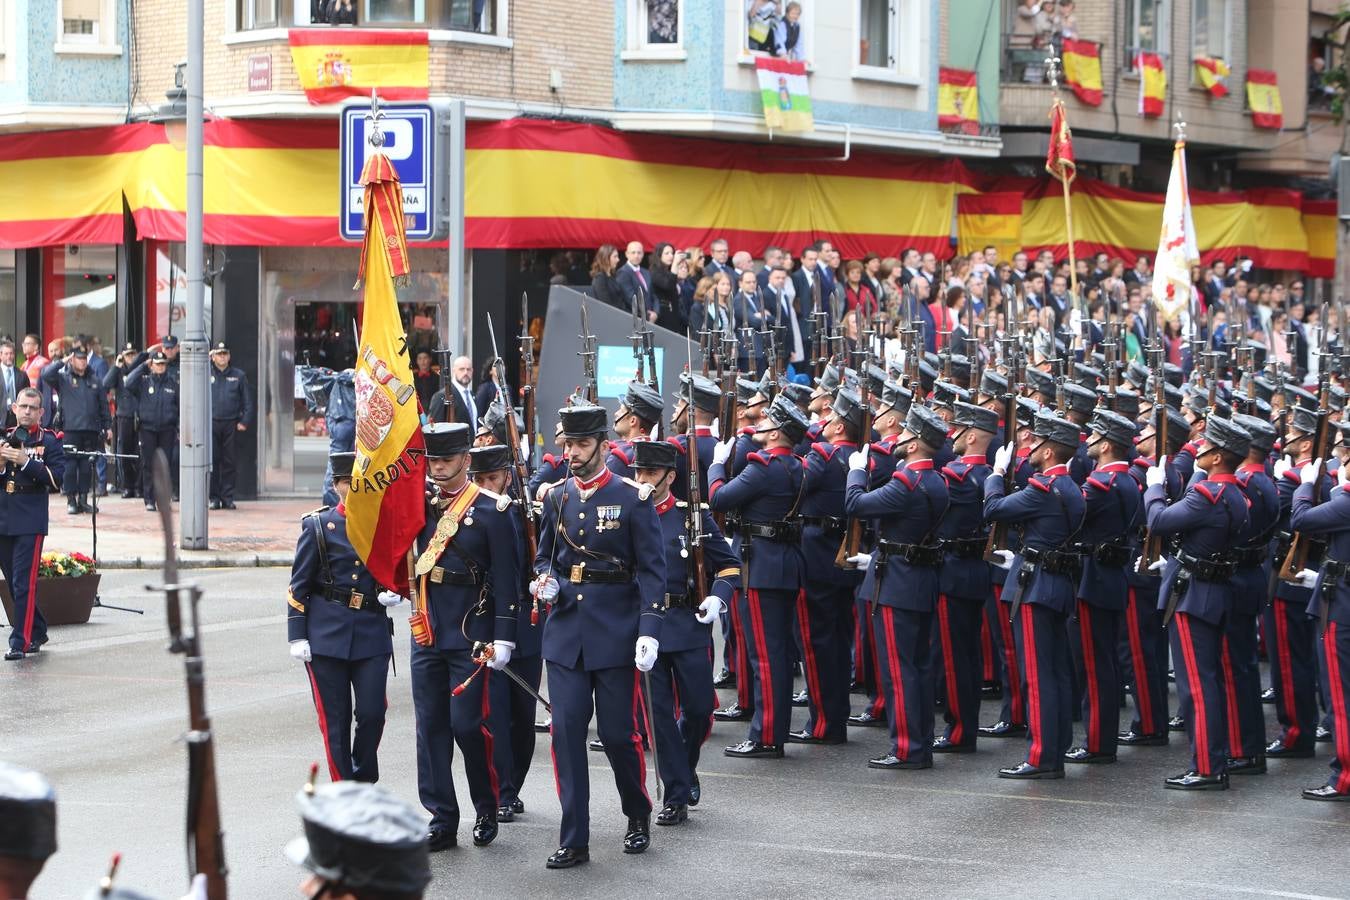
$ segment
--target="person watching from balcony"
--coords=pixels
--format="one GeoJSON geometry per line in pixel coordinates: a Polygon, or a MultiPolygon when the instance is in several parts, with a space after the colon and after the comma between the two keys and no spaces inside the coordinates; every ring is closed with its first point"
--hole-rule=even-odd
{"type": "Polygon", "coordinates": [[[747,48],[752,52],[775,53],[775,30],[778,23],[778,7],[775,0],[747,0],[747,48]]]}
{"type": "Polygon", "coordinates": [[[357,21],[356,9],[351,0],[329,0],[326,12],[326,21],[333,25],[355,25],[357,21]]]}
{"type": "Polygon", "coordinates": [[[785,7],[783,15],[776,25],[774,34],[775,48],[775,55],[791,61],[806,61],[806,44],[801,23],[802,5],[798,0],[790,0],[785,7]]]}

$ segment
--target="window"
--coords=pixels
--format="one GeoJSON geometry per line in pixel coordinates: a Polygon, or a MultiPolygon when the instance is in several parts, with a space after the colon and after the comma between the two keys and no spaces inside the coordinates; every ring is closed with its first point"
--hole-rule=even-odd
{"type": "Polygon", "coordinates": [[[112,245],[59,245],[42,249],[43,305],[44,334],[49,337],[84,334],[96,336],[107,346],[116,346],[116,247],[112,245]]]}
{"type": "Polygon", "coordinates": [[[477,32],[483,34],[497,34],[497,25],[499,0],[361,0],[359,23],[393,26],[419,26],[437,29],[477,32]]]}
{"type": "MultiPolygon", "coordinates": [[[[293,20],[293,0],[237,0],[237,16],[240,29],[246,30],[288,26],[293,20]]],[[[311,5],[313,14],[317,14],[319,22],[323,21],[322,8],[327,4],[322,0],[316,0],[311,5]]]]}
{"type": "Polygon", "coordinates": [[[1160,53],[1165,59],[1169,54],[1168,35],[1167,31],[1168,17],[1167,0],[1126,0],[1126,36],[1129,43],[1123,68],[1128,71],[1135,71],[1137,64],[1137,53],[1142,50],[1160,53]]]}
{"type": "Polygon", "coordinates": [[[628,36],[627,41],[627,58],[646,56],[683,58],[683,21],[681,0],[628,0],[627,7],[628,36]]]}
{"type": "Polygon", "coordinates": [[[1192,52],[1193,58],[1205,57],[1231,61],[1231,0],[1193,0],[1192,13],[1192,52]]]}
{"type": "Polygon", "coordinates": [[[819,0],[738,0],[745,8],[740,20],[740,62],[751,65],[755,56],[771,55],[794,61],[811,62],[812,8],[819,0]]]}
{"type": "Polygon", "coordinates": [[[920,0],[856,0],[856,23],[857,53],[853,77],[858,78],[917,83],[922,69],[920,33],[920,0]]]}
{"type": "Polygon", "coordinates": [[[118,0],[60,0],[56,5],[57,25],[55,52],[75,54],[119,55],[122,49],[117,45],[116,12],[118,0]]]}
{"type": "Polygon", "coordinates": [[[16,291],[16,251],[11,249],[0,249],[0,336],[15,337],[16,291]]]}
{"type": "Polygon", "coordinates": [[[895,63],[895,27],[897,23],[889,0],[859,0],[859,65],[880,68],[889,68],[895,63]]]}

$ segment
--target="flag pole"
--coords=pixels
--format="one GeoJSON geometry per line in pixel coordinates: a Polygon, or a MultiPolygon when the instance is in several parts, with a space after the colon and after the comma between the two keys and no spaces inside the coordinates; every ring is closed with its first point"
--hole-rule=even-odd
{"type": "MultiPolygon", "coordinates": [[[[1069,275],[1071,300],[1079,311],[1080,317],[1085,317],[1087,312],[1080,299],[1076,273],[1076,256],[1072,215],[1070,188],[1071,178],[1062,166],[1055,175],[1062,187],[1070,271],[1069,275]]],[[[1051,55],[1045,59],[1047,73],[1051,83],[1053,95],[1052,104],[1052,132],[1049,140],[1054,143],[1059,137],[1054,131],[1056,121],[1063,122],[1067,129],[1067,119],[1059,92],[1059,78],[1061,61],[1058,56],[1051,55]],[[1057,108],[1060,112],[1058,120],[1053,114],[1057,108]]],[[[1088,349],[1082,338],[1083,330],[1080,326],[1078,339],[1086,362],[1088,349]]]]}

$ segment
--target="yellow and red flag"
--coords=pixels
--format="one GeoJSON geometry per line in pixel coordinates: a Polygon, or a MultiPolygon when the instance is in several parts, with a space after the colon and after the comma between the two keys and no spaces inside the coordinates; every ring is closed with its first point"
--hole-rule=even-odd
{"type": "Polygon", "coordinates": [[[1227,96],[1229,92],[1225,80],[1230,73],[1230,68],[1222,59],[1203,57],[1199,57],[1194,60],[1196,80],[1215,98],[1221,98],[1227,96]]]}
{"type": "Polygon", "coordinates": [[[1100,106],[1103,99],[1103,88],[1099,45],[1093,42],[1065,38],[1063,42],[1062,56],[1065,81],[1079,100],[1091,106],[1100,106]]]}
{"type": "Polygon", "coordinates": [[[997,248],[1000,259],[1011,259],[1015,253],[1022,249],[1022,193],[1014,191],[960,194],[957,197],[957,219],[958,253],[968,254],[992,245],[997,248]]]}
{"type": "Polygon", "coordinates": [[[360,271],[364,282],[364,302],[355,375],[356,409],[356,455],[351,490],[346,501],[347,534],[356,552],[379,583],[406,596],[408,585],[407,555],[424,523],[425,452],[418,407],[395,290],[395,279],[407,280],[409,269],[400,184],[392,163],[381,152],[370,155],[361,174],[365,192],[365,232],[360,271]]]}
{"type": "Polygon", "coordinates": [[[297,76],[310,104],[315,105],[338,102],[352,96],[368,96],[374,88],[384,100],[426,100],[429,94],[429,47],[427,31],[330,29],[290,29],[288,38],[292,59],[297,76]]]}
{"type": "Polygon", "coordinates": [[[1050,115],[1051,121],[1048,152],[1045,166],[1048,173],[1066,184],[1071,183],[1076,176],[1076,165],[1072,144],[1072,136],[1063,104],[1057,97],[1053,102],[1050,115]]]}
{"type": "Polygon", "coordinates": [[[1145,117],[1161,117],[1164,111],[1166,91],[1166,76],[1161,56],[1151,52],[1140,52],[1137,57],[1137,65],[1140,75],[1139,115],[1145,117]]]}
{"type": "Polygon", "coordinates": [[[940,127],[958,129],[969,134],[977,134],[979,130],[979,118],[977,76],[974,71],[940,67],[937,109],[940,127]]]}
{"type": "Polygon", "coordinates": [[[1283,124],[1282,105],[1275,71],[1249,68],[1247,82],[1248,104],[1252,114],[1253,126],[1271,129],[1281,129],[1283,124]]]}

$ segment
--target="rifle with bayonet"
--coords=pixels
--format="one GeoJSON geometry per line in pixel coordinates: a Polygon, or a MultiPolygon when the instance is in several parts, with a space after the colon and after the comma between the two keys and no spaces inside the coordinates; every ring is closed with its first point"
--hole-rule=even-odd
{"type": "Polygon", "coordinates": [[[520,346],[521,362],[521,383],[520,392],[522,403],[522,411],[525,425],[526,457],[533,464],[536,442],[537,429],[534,376],[534,340],[529,327],[528,304],[528,294],[522,291],[521,306],[521,333],[518,338],[520,346]]]}
{"type": "MultiPolygon", "coordinates": [[[[1150,298],[1149,303],[1150,328],[1151,338],[1148,353],[1154,388],[1153,402],[1155,458],[1166,474],[1168,438],[1168,423],[1164,358],[1165,353],[1160,334],[1160,325],[1157,321],[1157,309],[1150,298]]],[[[1150,566],[1161,557],[1162,538],[1150,529],[1146,531],[1142,550],[1135,570],[1140,574],[1147,572],[1150,566]]]]}
{"type": "MultiPolygon", "coordinates": [[[[1007,382],[1007,388],[1001,398],[1005,444],[1013,444],[1015,454],[1009,464],[1012,469],[1004,474],[1006,494],[1010,495],[1017,490],[1016,469],[1018,462],[1016,455],[1017,417],[1017,391],[1023,376],[1022,371],[1023,357],[1021,344],[1016,330],[1019,326],[1015,309],[1016,293],[1007,298],[1008,307],[1005,319],[1005,335],[1003,339],[1003,350],[1007,382]]],[[[999,552],[1009,550],[1008,523],[1001,521],[994,523],[990,530],[984,554],[984,561],[998,565],[1003,562],[999,552]]]]}
{"type": "MultiPolygon", "coordinates": [[[[441,413],[444,422],[455,422],[455,413],[452,367],[454,355],[454,351],[448,348],[438,348],[432,351],[438,361],[439,371],[440,392],[443,407],[441,413]]],[[[427,409],[429,417],[432,411],[427,409]]]]}
{"type": "MultiPolygon", "coordinates": [[[[691,583],[690,597],[704,597],[707,590],[706,568],[703,542],[706,536],[703,530],[702,512],[703,508],[700,463],[694,409],[694,380],[692,376],[692,350],[690,350],[690,376],[686,384],[686,440],[688,479],[686,497],[687,501],[688,569],[687,577],[691,583]]],[[[687,331],[687,349],[691,342],[687,331]]]]}
{"type": "MultiPolygon", "coordinates": [[[[859,389],[862,412],[862,421],[859,434],[859,446],[865,449],[869,446],[872,430],[873,413],[871,402],[869,371],[871,366],[873,349],[871,340],[873,333],[870,328],[862,334],[858,345],[854,350],[853,365],[859,373],[859,389]]],[[[850,517],[844,537],[836,554],[834,562],[835,566],[842,569],[848,566],[848,559],[859,554],[861,550],[863,520],[858,517],[850,517]]]]}
{"type": "Polygon", "coordinates": [[[657,368],[655,349],[654,332],[644,312],[642,319],[641,337],[643,353],[647,363],[647,378],[646,383],[660,395],[660,375],[657,368]]]}
{"type": "MultiPolygon", "coordinates": [[[[1327,321],[1329,306],[1324,300],[1319,317],[1320,328],[1318,362],[1318,399],[1317,422],[1309,465],[1317,465],[1329,455],[1332,431],[1330,408],[1330,367],[1328,357],[1328,332],[1327,321]]],[[[1294,531],[1290,548],[1279,573],[1280,579],[1288,582],[1299,583],[1299,573],[1307,567],[1310,540],[1302,531],[1294,531]]],[[[1323,475],[1312,482],[1312,503],[1316,506],[1321,500],[1323,475]]]]}
{"type": "MultiPolygon", "coordinates": [[[[528,492],[528,471],[513,407],[508,401],[504,362],[498,353],[492,318],[489,314],[487,318],[493,354],[493,379],[496,385],[498,397],[504,408],[508,446],[512,460],[512,473],[515,484],[515,501],[520,503],[525,531],[526,551],[525,559],[533,561],[537,545],[536,527],[528,492]]],[[[537,624],[537,606],[532,611],[532,624],[537,624]]]]}
{"type": "Polygon", "coordinates": [[[579,337],[582,343],[582,349],[578,351],[578,355],[582,358],[585,383],[585,397],[591,403],[598,403],[597,367],[597,339],[590,329],[586,299],[586,295],[582,293],[580,308],[581,327],[582,333],[579,337]]]}
{"type": "Polygon", "coordinates": [[[729,326],[721,333],[721,356],[724,363],[721,374],[722,398],[719,414],[719,438],[723,441],[729,440],[736,434],[736,384],[739,373],[739,363],[738,342],[733,329],[729,326]]]}
{"type": "Polygon", "coordinates": [[[646,383],[645,368],[646,357],[644,350],[643,321],[645,314],[640,311],[642,306],[641,294],[635,294],[630,305],[632,321],[632,332],[629,336],[636,365],[634,380],[639,383],[646,383]]]}

